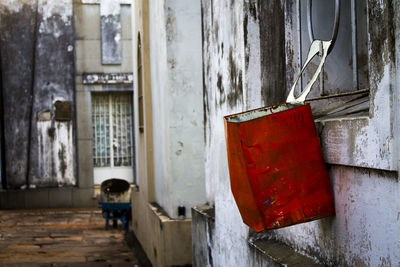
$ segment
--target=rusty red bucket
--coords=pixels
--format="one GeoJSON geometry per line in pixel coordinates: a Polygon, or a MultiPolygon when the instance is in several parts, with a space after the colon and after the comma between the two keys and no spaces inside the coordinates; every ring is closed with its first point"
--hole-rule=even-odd
{"type": "Polygon", "coordinates": [[[279,228],[334,215],[334,204],[332,188],[324,161],[310,106],[303,103],[312,86],[319,74],[328,52],[330,41],[315,40],[311,46],[308,58],[289,95],[286,103],[261,108],[225,117],[225,129],[231,188],[235,200],[244,222],[256,231],[279,228]],[[321,62],[311,81],[297,99],[294,96],[294,90],[299,77],[313,57],[322,51],[321,62]]]}

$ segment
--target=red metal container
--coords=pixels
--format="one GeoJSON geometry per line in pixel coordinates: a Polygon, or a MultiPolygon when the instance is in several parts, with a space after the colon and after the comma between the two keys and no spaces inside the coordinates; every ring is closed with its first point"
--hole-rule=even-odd
{"type": "Polygon", "coordinates": [[[272,107],[268,107],[248,112],[225,117],[226,138],[231,188],[244,222],[256,231],[283,227],[316,219],[327,216],[334,215],[334,206],[332,189],[321,151],[320,145],[309,104],[295,107],[285,104],[272,107]],[[262,111],[275,110],[286,109],[279,112],[240,122],[240,117],[262,111]]]}
{"type": "MultiPolygon", "coordinates": [[[[333,194],[327,170],[324,162],[319,140],[309,104],[299,104],[299,99],[303,101],[311,88],[312,83],[296,100],[293,95],[294,85],[288,99],[293,99],[292,104],[288,103],[270,106],[225,117],[225,127],[227,150],[231,189],[244,222],[256,231],[278,228],[313,220],[335,214],[333,194]]],[[[320,43],[315,44],[312,56],[318,54],[319,47],[326,44],[320,67],[323,65],[330,43],[320,43]]],[[[314,82],[319,72],[316,72],[314,82]]]]}

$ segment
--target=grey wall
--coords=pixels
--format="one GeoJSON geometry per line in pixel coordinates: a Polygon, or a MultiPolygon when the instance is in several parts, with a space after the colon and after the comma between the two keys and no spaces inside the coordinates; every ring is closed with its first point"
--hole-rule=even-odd
{"type": "Polygon", "coordinates": [[[68,0],[60,1],[17,1],[9,0],[0,2],[0,21],[1,57],[3,84],[3,114],[4,124],[6,175],[7,187],[12,188],[18,188],[26,186],[37,187],[68,186],[76,184],[74,153],[74,78],[74,31],[72,21],[72,1],[68,0]],[[60,107],[56,110],[56,101],[66,102],[66,114],[60,114],[60,107]]]}

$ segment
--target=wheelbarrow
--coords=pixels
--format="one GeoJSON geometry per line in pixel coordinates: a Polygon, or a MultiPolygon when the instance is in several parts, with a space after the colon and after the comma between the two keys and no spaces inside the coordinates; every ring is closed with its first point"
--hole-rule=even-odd
{"type": "Polygon", "coordinates": [[[112,220],[113,222],[113,226],[117,228],[118,220],[120,220],[122,228],[124,229],[128,220],[130,220],[131,212],[131,205],[130,201],[131,197],[131,189],[130,185],[127,181],[120,179],[114,178],[103,181],[101,185],[101,190],[99,200],[99,205],[102,209],[102,213],[105,220],[105,229],[109,229],[109,221],[112,220]]]}
{"type": "Polygon", "coordinates": [[[117,225],[117,221],[120,220],[122,229],[125,229],[126,222],[127,222],[130,216],[131,207],[131,203],[118,203],[102,202],[104,203],[100,203],[102,210],[103,217],[106,219],[105,226],[106,231],[109,227],[109,221],[112,220],[113,222],[113,226],[116,227],[117,225]]]}

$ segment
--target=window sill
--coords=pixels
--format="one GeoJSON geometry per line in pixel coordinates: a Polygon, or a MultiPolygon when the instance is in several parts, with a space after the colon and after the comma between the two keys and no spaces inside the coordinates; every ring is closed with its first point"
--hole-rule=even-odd
{"type": "Polygon", "coordinates": [[[316,125],[320,138],[323,152],[326,163],[333,164],[393,171],[397,171],[397,166],[393,156],[395,147],[394,144],[394,139],[390,131],[390,127],[379,127],[380,122],[376,118],[372,118],[367,115],[359,116],[348,115],[328,118],[319,118],[315,120],[316,125]]]}

